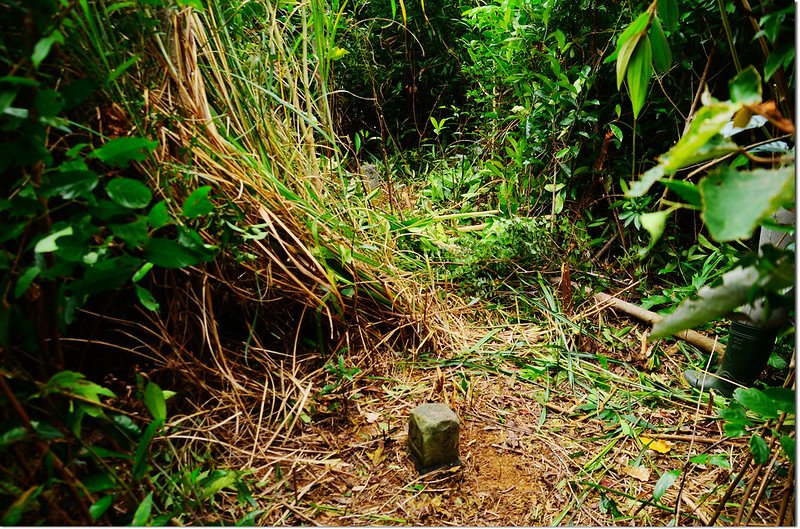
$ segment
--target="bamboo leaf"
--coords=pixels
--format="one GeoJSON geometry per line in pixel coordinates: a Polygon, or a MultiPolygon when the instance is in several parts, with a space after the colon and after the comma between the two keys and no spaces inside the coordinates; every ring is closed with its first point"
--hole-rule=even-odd
{"type": "Polygon", "coordinates": [[[674,484],[680,474],[681,470],[677,469],[663,473],[654,488],[653,497],[655,501],[660,501],[667,489],[674,484]]]}
{"type": "Polygon", "coordinates": [[[156,433],[164,423],[164,419],[156,419],[148,426],[139,442],[134,459],[134,464],[131,473],[133,479],[136,480],[140,479],[144,474],[147,469],[147,456],[149,447],[152,440],[156,433]]]}
{"type": "Polygon", "coordinates": [[[652,45],[653,65],[657,71],[664,73],[668,71],[671,65],[672,57],[670,48],[660,22],[659,17],[656,16],[653,21],[648,34],[652,45]]]}
{"type": "Polygon", "coordinates": [[[679,20],[678,17],[678,9],[677,0],[658,0],[657,5],[657,12],[664,24],[667,31],[672,32],[677,29],[679,20]]]}
{"type": "Polygon", "coordinates": [[[148,382],[145,390],[144,401],[146,406],[155,420],[165,420],[167,416],[166,409],[166,401],[163,392],[159,386],[152,382],[148,382]]]}
{"type": "Polygon", "coordinates": [[[611,56],[616,56],[616,65],[617,89],[619,90],[627,70],[629,61],[635,49],[641,38],[646,33],[649,16],[647,12],[641,14],[638,18],[625,29],[618,39],[615,54],[611,56]]]}
{"type": "Polygon", "coordinates": [[[138,527],[148,525],[149,522],[153,504],[153,492],[150,492],[137,508],[130,526],[138,527]]]}
{"type": "Polygon", "coordinates": [[[627,79],[628,87],[633,107],[634,118],[637,118],[644,104],[649,88],[650,79],[652,75],[652,52],[650,40],[646,35],[639,43],[630,60],[627,71],[627,79]]]}

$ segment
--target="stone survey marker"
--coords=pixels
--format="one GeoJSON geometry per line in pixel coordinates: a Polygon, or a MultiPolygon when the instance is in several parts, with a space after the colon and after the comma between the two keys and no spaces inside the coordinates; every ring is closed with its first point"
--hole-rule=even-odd
{"type": "Polygon", "coordinates": [[[459,420],[455,413],[445,404],[429,403],[418,406],[412,410],[409,419],[408,441],[411,454],[418,472],[424,474],[443,467],[461,465],[459,454],[459,420]]]}

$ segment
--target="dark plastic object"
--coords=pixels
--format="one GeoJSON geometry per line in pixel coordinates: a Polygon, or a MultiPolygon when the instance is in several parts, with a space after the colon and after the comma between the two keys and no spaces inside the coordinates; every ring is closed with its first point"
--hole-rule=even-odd
{"type": "Polygon", "coordinates": [[[741,322],[734,321],[731,325],[727,348],[721,364],[715,374],[694,370],[688,370],[684,373],[684,377],[690,385],[698,389],[706,390],[713,389],[718,393],[726,397],[731,397],[736,387],[748,387],[752,386],[766,366],[776,339],[776,332],[741,322]]]}

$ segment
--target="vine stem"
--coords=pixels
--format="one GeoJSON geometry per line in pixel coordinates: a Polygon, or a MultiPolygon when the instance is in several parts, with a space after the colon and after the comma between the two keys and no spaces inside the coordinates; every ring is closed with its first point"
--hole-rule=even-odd
{"type": "Polygon", "coordinates": [[[738,75],[742,70],[741,64],[734,44],[732,32],[725,8],[723,0],[717,0],[718,6],[725,31],[728,44],[735,67],[738,75]]]}

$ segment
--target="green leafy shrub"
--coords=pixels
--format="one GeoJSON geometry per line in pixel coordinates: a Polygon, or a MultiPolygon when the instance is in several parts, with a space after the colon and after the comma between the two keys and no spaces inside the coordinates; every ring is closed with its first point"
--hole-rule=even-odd
{"type": "Polygon", "coordinates": [[[172,456],[173,450],[154,449],[153,444],[170,443],[162,437],[172,429],[166,425],[168,400],[175,394],[139,378],[139,399],[152,418],[147,420],[116,408],[116,396],[112,391],[85,378],[83,374],[71,371],[60,371],[43,384],[34,384],[23,378],[3,373],[0,424],[0,459],[5,470],[0,483],[0,521],[5,525],[63,525],[76,523],[138,526],[195,523],[200,519],[205,506],[227,491],[235,492],[242,505],[256,507],[242,472],[210,468],[206,461],[188,469],[172,456]]]}
{"type": "Polygon", "coordinates": [[[526,274],[560,269],[562,262],[574,262],[575,258],[586,245],[586,238],[563,216],[555,225],[551,220],[540,217],[511,217],[494,219],[478,235],[468,234],[458,239],[458,249],[454,251],[455,260],[460,263],[451,273],[451,279],[460,287],[472,295],[490,297],[506,286],[515,282],[515,278],[526,274]]]}
{"type": "Polygon", "coordinates": [[[56,48],[78,46],[79,31],[70,31],[81,14],[72,6],[53,8],[52,16],[58,16],[62,26],[46,26],[32,28],[31,41],[36,43],[30,51],[11,39],[3,43],[4,52],[26,75],[12,75],[0,78],[0,143],[3,198],[0,202],[0,222],[7,226],[0,255],[0,281],[4,298],[0,311],[0,344],[6,347],[21,347],[50,357],[56,368],[64,367],[57,336],[73,323],[90,296],[133,285],[140,302],[149,310],[157,310],[158,303],[143,281],[151,267],[182,268],[213,259],[216,249],[204,242],[195,228],[213,208],[208,185],[187,197],[177,215],[165,200],[158,201],[148,183],[143,183],[135,165],[145,162],[159,143],[138,135],[111,137],[92,130],[78,120],[84,118],[81,105],[98,94],[91,79],[76,73],[64,84],[58,79],[56,48]]]}

